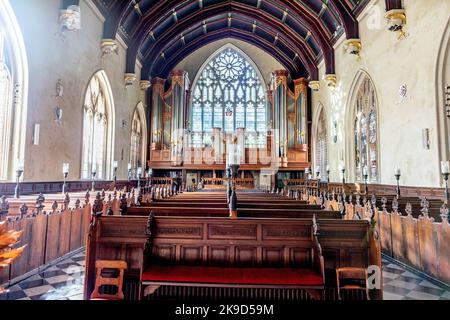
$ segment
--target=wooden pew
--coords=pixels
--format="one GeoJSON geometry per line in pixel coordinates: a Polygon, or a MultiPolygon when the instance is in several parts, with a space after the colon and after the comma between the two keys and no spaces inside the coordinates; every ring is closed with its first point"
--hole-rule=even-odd
{"type": "MultiPolygon", "coordinates": [[[[240,261],[256,267],[269,265],[275,268],[286,267],[293,263],[304,266],[310,263],[308,252],[311,244],[310,240],[312,219],[244,219],[232,220],[224,218],[184,217],[154,217],[154,228],[152,228],[152,254],[162,261],[172,264],[182,261],[189,265],[206,265],[211,261],[225,265],[240,261]]],[[[140,299],[143,293],[140,285],[145,268],[144,253],[149,236],[147,227],[148,217],[134,216],[121,217],[111,216],[95,217],[90,229],[87,248],[85,287],[84,297],[88,298],[92,292],[95,280],[95,261],[100,259],[104,260],[125,259],[129,267],[126,274],[124,287],[126,299],[140,299]]],[[[381,270],[381,256],[368,221],[323,220],[318,218],[319,232],[319,239],[325,259],[326,299],[336,299],[337,295],[333,283],[336,276],[334,272],[336,267],[367,267],[375,263],[381,270]]],[[[371,290],[372,298],[382,299],[381,290],[371,290]]],[[[159,293],[166,293],[170,291],[162,289],[159,293]]],[[[154,294],[158,296],[158,289],[154,294]]]]}
{"type": "MultiPolygon", "coordinates": [[[[152,211],[155,216],[200,217],[229,217],[229,208],[214,208],[170,207],[132,207],[127,209],[123,215],[128,216],[148,216],[152,211]]],[[[315,215],[321,218],[334,219],[341,219],[340,213],[335,211],[313,210],[307,210],[285,209],[281,210],[275,209],[262,209],[242,208],[238,210],[238,217],[243,218],[293,218],[291,219],[307,218],[311,219],[315,215]]]]}

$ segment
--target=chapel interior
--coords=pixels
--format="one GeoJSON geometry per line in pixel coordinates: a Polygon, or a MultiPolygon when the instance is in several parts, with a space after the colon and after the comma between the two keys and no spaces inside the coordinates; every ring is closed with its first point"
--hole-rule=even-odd
{"type": "Polygon", "coordinates": [[[143,300],[153,303],[168,301],[218,301],[231,298],[252,301],[381,300],[450,300],[450,233],[448,180],[450,173],[450,0],[39,0],[0,0],[0,300],[143,300]]]}

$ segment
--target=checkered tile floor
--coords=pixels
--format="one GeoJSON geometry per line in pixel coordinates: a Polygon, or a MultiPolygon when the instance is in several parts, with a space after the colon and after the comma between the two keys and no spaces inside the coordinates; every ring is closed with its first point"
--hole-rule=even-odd
{"type": "MultiPolygon", "coordinates": [[[[83,300],[83,295],[84,267],[85,257],[84,253],[80,253],[54,266],[50,267],[43,272],[9,288],[9,292],[5,294],[0,295],[0,300],[83,300]]],[[[383,265],[384,289],[384,300],[450,300],[450,292],[431,283],[397,265],[384,260],[383,265]]]]}
{"type": "Polygon", "coordinates": [[[83,252],[74,256],[46,269],[41,273],[31,277],[9,288],[7,288],[9,292],[5,294],[0,294],[0,300],[83,300],[83,295],[85,254],[83,252]]]}
{"type": "Polygon", "coordinates": [[[437,286],[415,274],[408,271],[396,264],[383,260],[383,278],[384,300],[450,300],[450,292],[441,287],[437,286]]]}

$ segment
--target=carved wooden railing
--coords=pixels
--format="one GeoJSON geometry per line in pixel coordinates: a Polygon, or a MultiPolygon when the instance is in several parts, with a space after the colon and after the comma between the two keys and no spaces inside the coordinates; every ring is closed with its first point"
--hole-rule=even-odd
{"type": "MultiPolygon", "coordinates": [[[[45,194],[58,193],[62,192],[63,182],[61,181],[57,181],[53,182],[20,182],[20,195],[32,195],[41,193],[45,194]]],[[[127,188],[129,190],[132,188],[137,186],[137,181],[97,181],[96,179],[95,184],[97,190],[113,190],[114,188],[119,189],[127,188]]],[[[82,181],[66,181],[66,192],[81,192],[90,189],[93,181],[88,180],[82,181]]],[[[0,183],[0,195],[10,196],[14,195],[16,183],[0,183]]]]}
{"type": "Polygon", "coordinates": [[[345,219],[349,220],[372,219],[378,224],[376,229],[379,234],[383,253],[445,284],[450,287],[450,233],[449,210],[446,204],[439,199],[411,198],[384,195],[380,197],[356,194],[352,195],[322,192],[310,193],[306,190],[301,192],[300,198],[307,200],[309,203],[322,205],[325,210],[339,210],[345,219]]]}

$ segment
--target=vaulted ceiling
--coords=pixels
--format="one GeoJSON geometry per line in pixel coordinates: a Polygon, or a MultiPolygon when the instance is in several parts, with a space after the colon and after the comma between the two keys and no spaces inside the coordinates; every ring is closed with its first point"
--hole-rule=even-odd
{"type": "MultiPolygon", "coordinates": [[[[104,29],[104,39],[115,39],[119,33],[129,46],[127,53],[127,73],[134,73],[136,61],[139,57],[143,64],[142,77],[143,81],[155,77],[166,78],[172,69],[184,58],[199,48],[216,40],[231,37],[251,43],[272,55],[290,72],[293,78],[302,77],[318,80],[318,63],[324,58],[327,74],[333,74],[335,70],[333,44],[344,32],[348,40],[359,38],[357,16],[370,0],[184,0],[93,0],[106,18],[104,29]]],[[[387,3],[393,3],[399,0],[386,0],[387,3]]]]}

